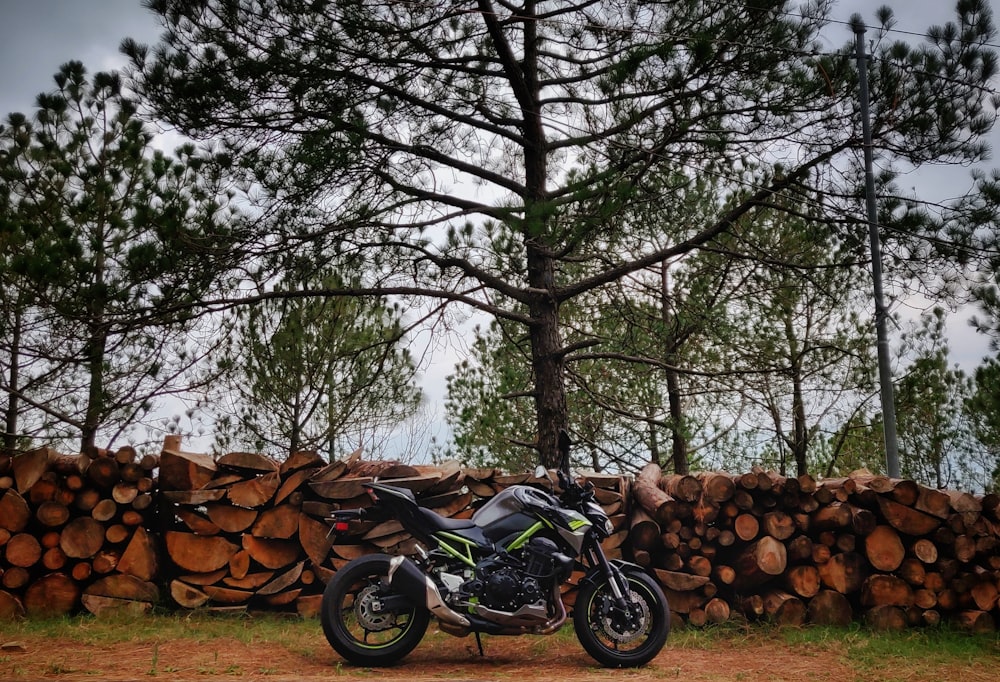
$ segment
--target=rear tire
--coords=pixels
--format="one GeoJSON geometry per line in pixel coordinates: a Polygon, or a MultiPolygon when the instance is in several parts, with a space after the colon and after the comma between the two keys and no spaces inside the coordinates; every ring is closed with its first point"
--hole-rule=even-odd
{"type": "Polygon", "coordinates": [[[404,608],[393,611],[377,611],[379,599],[393,593],[388,588],[389,555],[373,554],[358,558],[337,571],[327,584],[322,598],[321,621],[326,639],[335,650],[353,664],[381,667],[396,664],[416,647],[425,633],[429,620],[429,613],[424,606],[410,604],[404,608]]]}
{"type": "Polygon", "coordinates": [[[607,576],[597,576],[581,588],[574,607],[574,627],[578,638],[585,650],[602,665],[608,667],[638,667],[646,664],[660,652],[669,634],[670,616],[666,598],[656,581],[644,573],[637,571],[624,575],[630,591],[626,596],[632,614],[631,619],[615,606],[613,593],[607,576]]]}

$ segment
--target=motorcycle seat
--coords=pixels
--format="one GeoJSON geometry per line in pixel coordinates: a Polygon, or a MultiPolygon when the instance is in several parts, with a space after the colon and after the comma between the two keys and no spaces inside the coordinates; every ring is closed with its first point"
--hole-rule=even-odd
{"type": "Polygon", "coordinates": [[[454,519],[442,516],[427,508],[421,507],[419,509],[421,515],[427,522],[429,526],[442,530],[455,531],[466,530],[477,526],[469,519],[454,519]]]}

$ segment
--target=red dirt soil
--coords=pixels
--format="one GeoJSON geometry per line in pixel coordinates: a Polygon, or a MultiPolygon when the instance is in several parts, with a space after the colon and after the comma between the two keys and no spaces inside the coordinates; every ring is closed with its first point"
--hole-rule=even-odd
{"type": "Polygon", "coordinates": [[[148,680],[215,682],[225,680],[276,682],[337,679],[394,681],[517,682],[627,680],[676,679],[690,681],[743,680],[836,682],[880,680],[988,682],[997,680],[997,660],[973,661],[957,666],[935,665],[933,660],[895,662],[883,673],[853,666],[838,643],[790,645],[775,638],[750,637],[745,641],[729,637],[717,648],[666,647],[650,665],[636,670],[612,670],[600,668],[573,639],[562,637],[484,637],[485,657],[480,657],[473,637],[457,639],[438,634],[428,636],[402,664],[388,668],[360,668],[345,664],[320,635],[280,646],[253,644],[229,638],[174,641],[141,641],[88,645],[76,640],[53,641],[37,635],[6,640],[0,626],[0,680],[57,680],[66,682],[148,680]]]}

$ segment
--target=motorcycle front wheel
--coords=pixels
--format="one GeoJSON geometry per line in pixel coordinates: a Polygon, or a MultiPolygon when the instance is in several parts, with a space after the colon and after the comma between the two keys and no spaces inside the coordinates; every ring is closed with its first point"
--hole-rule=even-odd
{"type": "Polygon", "coordinates": [[[657,655],[664,645],[669,633],[670,616],[667,601],[659,585],[645,573],[636,572],[625,575],[629,593],[625,595],[627,610],[617,604],[608,577],[598,577],[582,586],[574,606],[574,628],[580,643],[593,658],[606,667],[638,667],[647,663],[657,655]]]}
{"type": "Polygon", "coordinates": [[[406,607],[383,611],[381,599],[392,594],[388,586],[389,556],[376,554],[360,557],[336,572],[325,588],[322,601],[321,620],[324,633],[331,646],[348,661],[355,664],[380,667],[395,664],[414,649],[423,637],[429,622],[429,613],[426,608],[407,602],[406,607]]]}

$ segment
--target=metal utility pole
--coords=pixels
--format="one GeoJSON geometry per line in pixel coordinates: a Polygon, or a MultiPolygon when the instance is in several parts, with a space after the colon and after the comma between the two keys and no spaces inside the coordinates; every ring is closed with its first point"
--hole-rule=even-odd
{"type": "Polygon", "coordinates": [[[856,49],[860,89],[860,100],[864,142],[867,217],[868,221],[876,317],[877,347],[886,456],[887,473],[891,477],[899,479],[900,475],[893,390],[887,333],[888,312],[883,300],[881,249],[878,228],[873,167],[873,144],[871,127],[867,64],[867,56],[864,49],[863,37],[867,27],[859,14],[853,14],[850,20],[850,25],[856,36],[856,49]]]}

